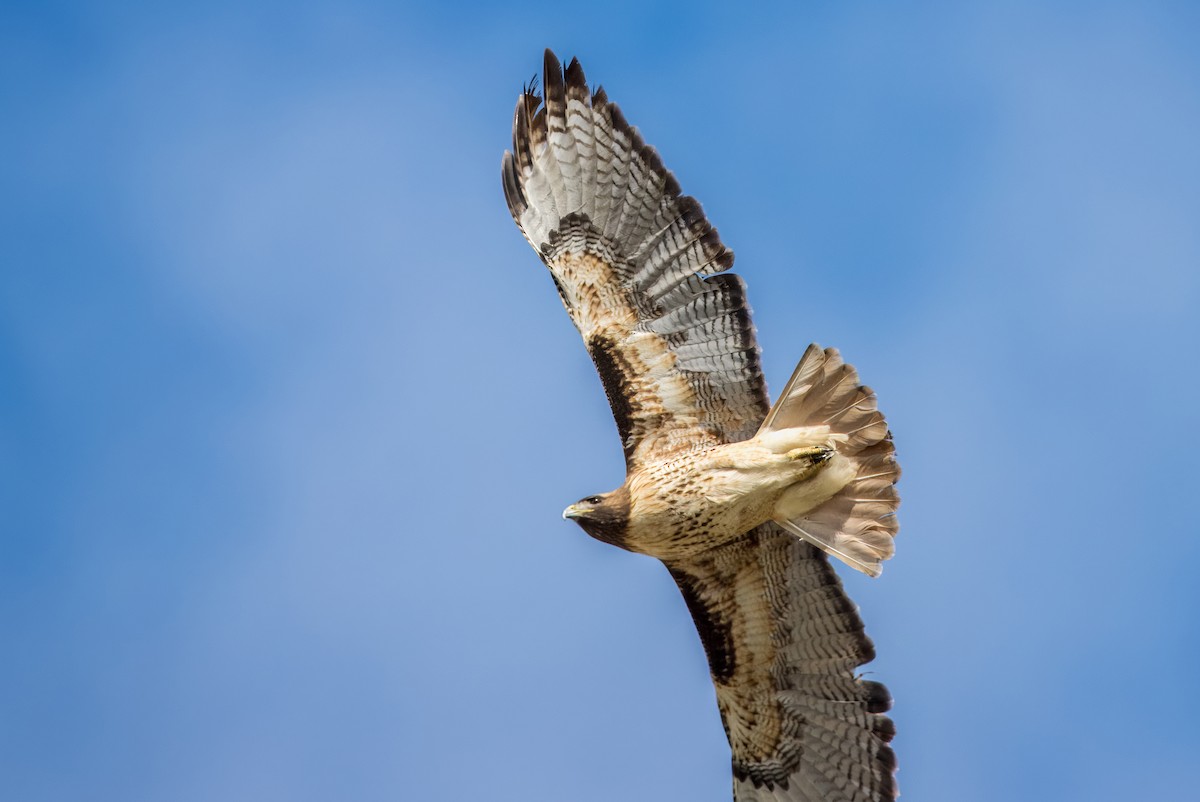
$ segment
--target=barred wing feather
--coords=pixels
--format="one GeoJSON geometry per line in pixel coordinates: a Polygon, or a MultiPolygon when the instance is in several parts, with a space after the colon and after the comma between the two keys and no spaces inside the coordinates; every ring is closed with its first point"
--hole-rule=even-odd
{"type": "Polygon", "coordinates": [[[694,199],[681,194],[679,184],[600,88],[591,93],[576,59],[564,70],[548,50],[545,61],[544,100],[529,89],[519,98],[514,119],[513,151],[503,158],[503,184],[513,219],[550,269],[564,303],[600,372],[630,467],[701,446],[741,440],[753,436],[768,407],[755,336],[741,279],[726,271],[734,260],[694,199]]]}

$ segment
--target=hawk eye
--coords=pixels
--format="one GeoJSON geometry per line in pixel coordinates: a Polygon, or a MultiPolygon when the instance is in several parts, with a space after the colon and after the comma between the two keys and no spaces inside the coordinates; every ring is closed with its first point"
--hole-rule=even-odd
{"type": "Polygon", "coordinates": [[[584,500],[587,504],[598,505],[602,503],[601,497],[597,496],[592,496],[588,497],[584,500]]]}

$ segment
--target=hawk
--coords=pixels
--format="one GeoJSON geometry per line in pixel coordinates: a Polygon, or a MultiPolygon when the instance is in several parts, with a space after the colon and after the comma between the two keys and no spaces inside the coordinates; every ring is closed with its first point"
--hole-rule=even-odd
{"type": "Polygon", "coordinates": [[[737,802],[861,802],[896,798],[893,724],[886,714],[892,699],[883,685],[857,677],[854,669],[874,658],[874,648],[826,553],[873,577],[893,551],[898,474],[891,436],[873,393],[834,349],[809,346],[774,406],[769,404],[743,281],[727,271],[734,261],[695,199],[681,194],[678,182],[601,88],[590,91],[577,59],[565,68],[546,50],[543,99],[532,85],[521,93],[515,111],[512,151],[502,157],[503,188],[512,217],[547,267],[602,380],[624,450],[627,478],[617,490],[581,499],[562,513],[598,540],[661,560],[680,589],[704,646],[732,756],[733,796],[737,802]]]}

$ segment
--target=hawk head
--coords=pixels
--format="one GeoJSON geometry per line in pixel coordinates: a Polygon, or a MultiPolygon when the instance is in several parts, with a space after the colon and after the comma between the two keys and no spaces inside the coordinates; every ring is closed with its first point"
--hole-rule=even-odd
{"type": "Polygon", "coordinates": [[[623,486],[616,490],[600,495],[589,496],[567,507],[563,513],[563,518],[576,521],[592,538],[614,545],[621,546],[624,540],[630,512],[630,498],[628,490],[623,486]]]}

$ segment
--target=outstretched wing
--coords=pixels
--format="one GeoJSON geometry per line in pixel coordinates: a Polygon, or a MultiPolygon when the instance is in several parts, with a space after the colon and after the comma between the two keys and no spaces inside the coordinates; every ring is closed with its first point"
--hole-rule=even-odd
{"type": "Polygon", "coordinates": [[[549,49],[545,55],[545,102],[529,89],[518,100],[514,121],[513,152],[503,156],[503,183],[511,215],[551,271],[567,311],[580,332],[602,379],[630,467],[698,447],[746,439],[754,434],[768,407],[754,331],[740,278],[725,271],[734,261],[694,199],[680,194],[679,184],[600,88],[591,93],[577,59],[564,70],[549,49]]]}
{"type": "Polygon", "coordinates": [[[874,650],[856,610],[822,552],[770,522],[739,539],[682,562],[667,564],[697,625],[708,658],[722,720],[731,746],[735,802],[877,802],[896,798],[895,757],[890,745],[895,726],[883,713],[890,708],[890,696],[883,685],[856,677],[855,668],[873,659],[874,650]]]}

